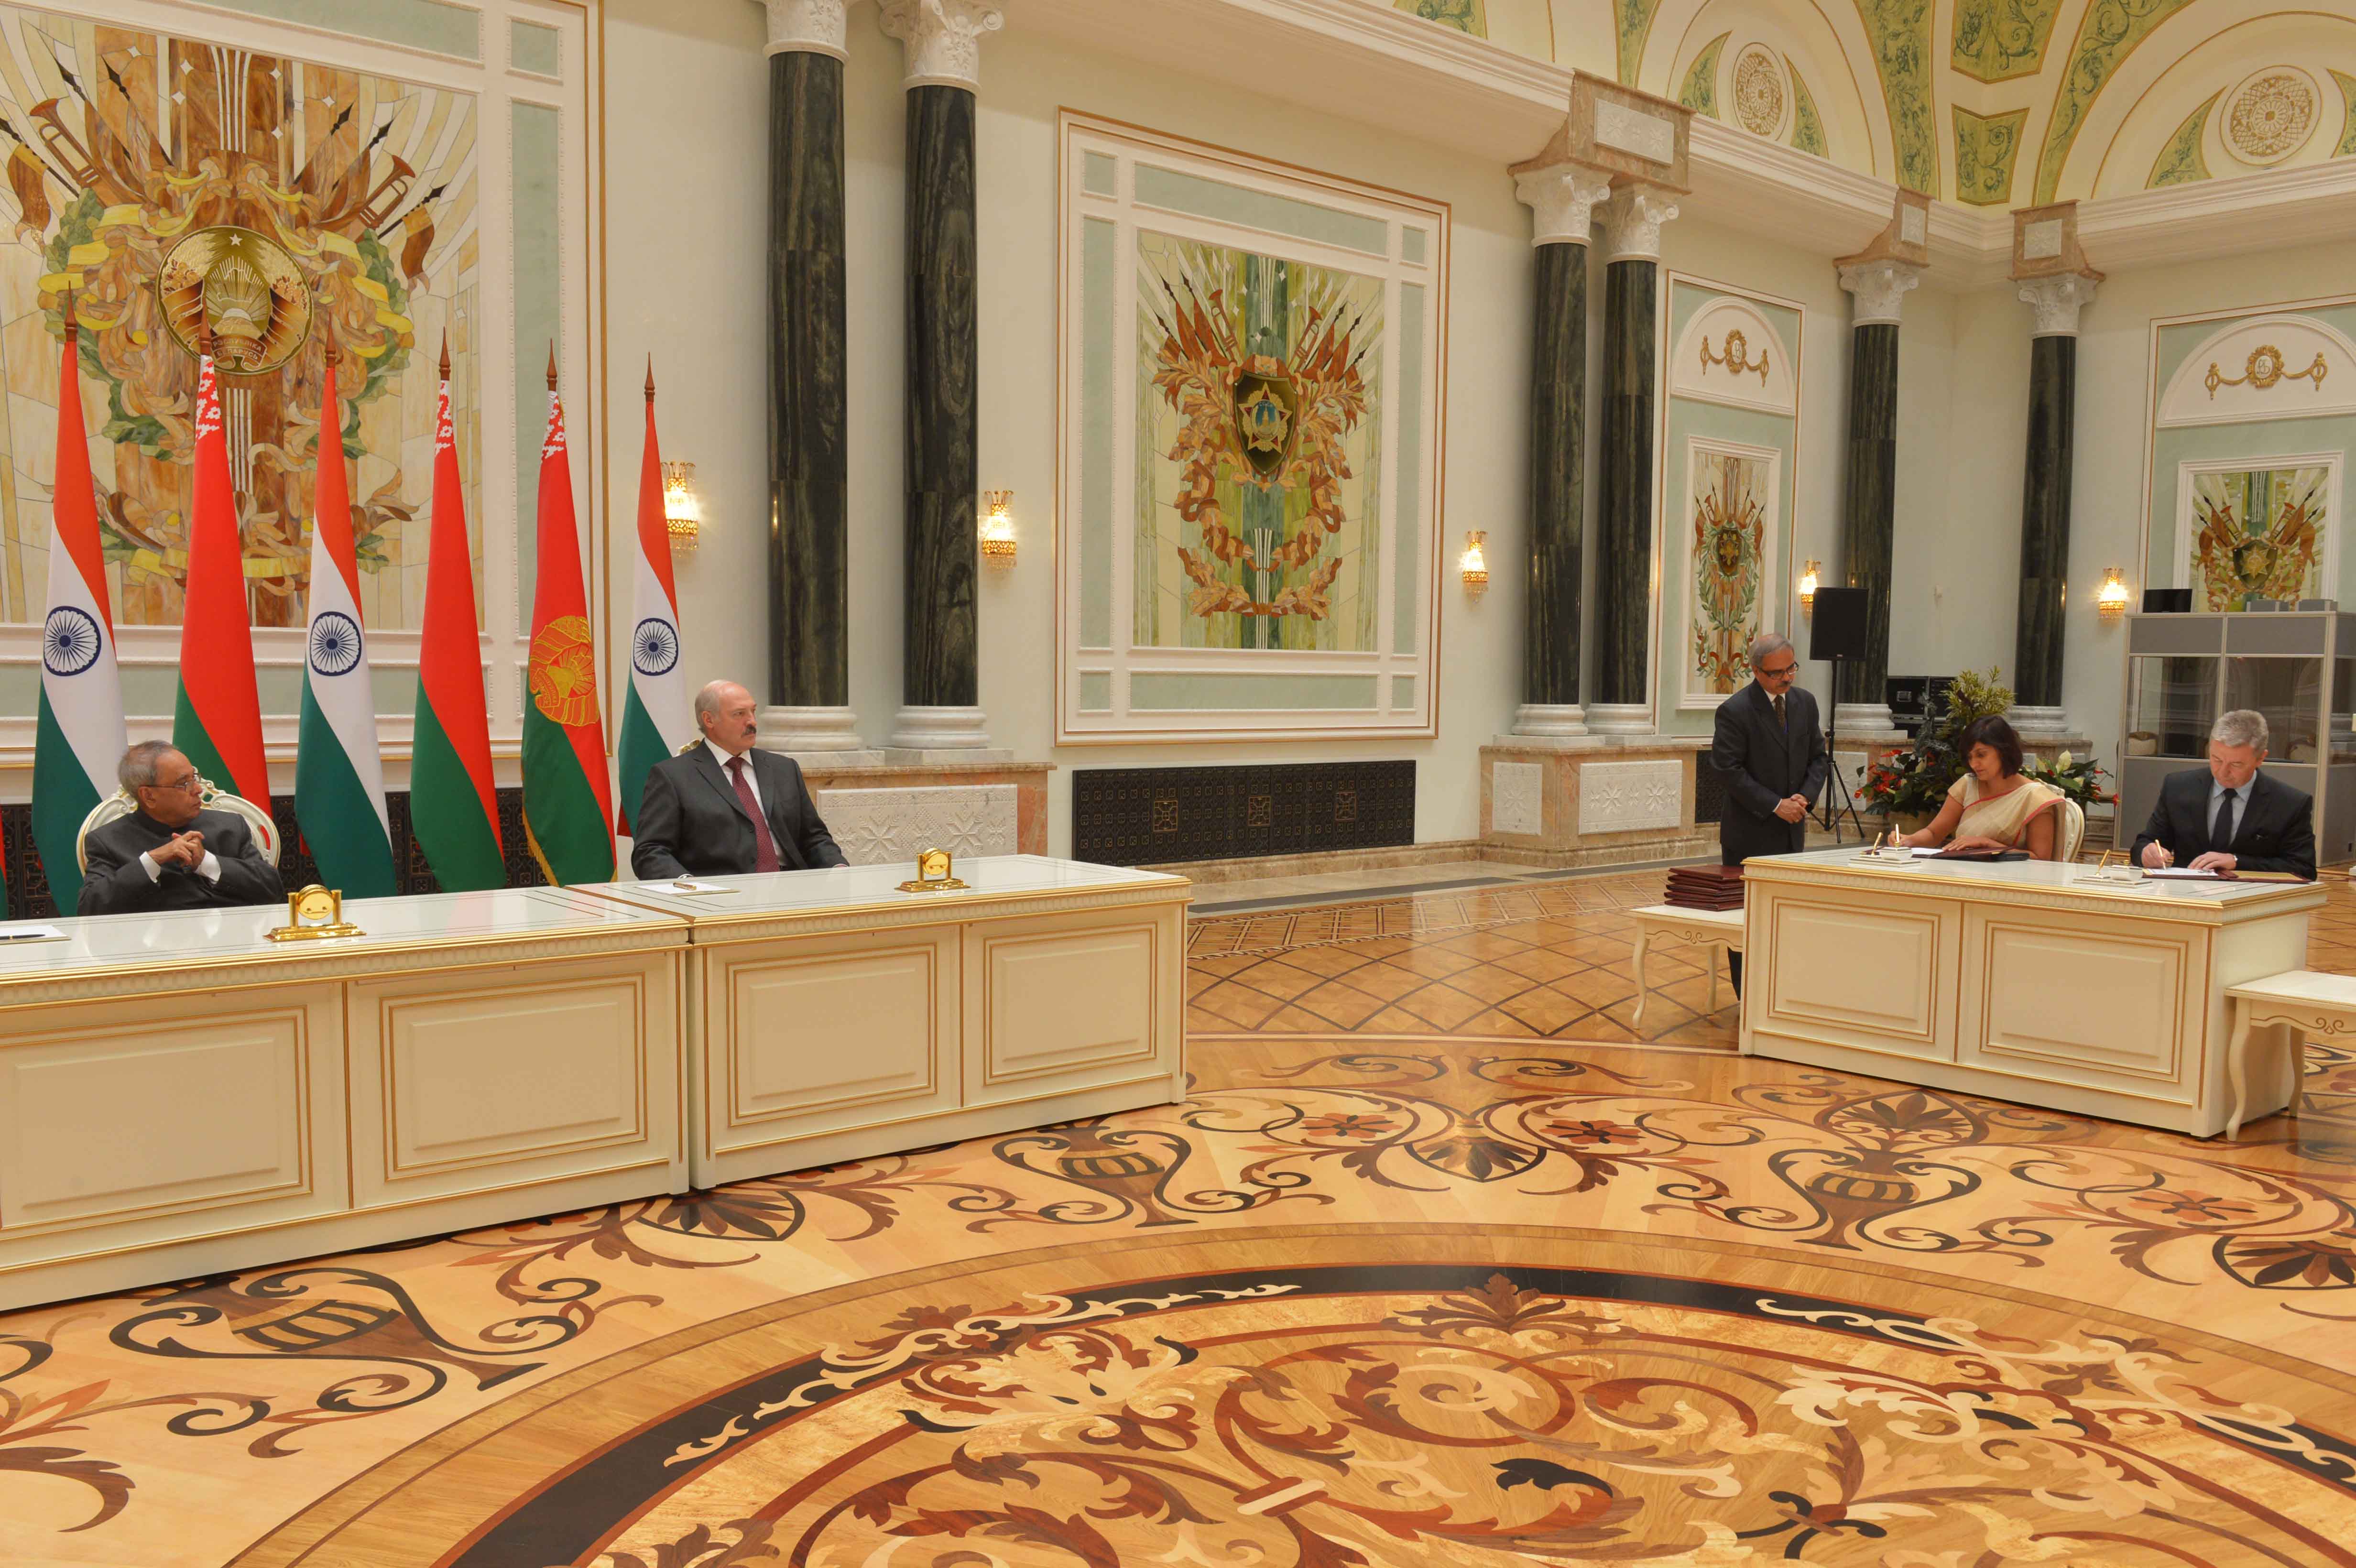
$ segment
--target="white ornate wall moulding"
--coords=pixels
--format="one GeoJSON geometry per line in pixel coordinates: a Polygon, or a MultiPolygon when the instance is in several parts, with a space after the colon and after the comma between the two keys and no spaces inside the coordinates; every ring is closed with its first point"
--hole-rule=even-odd
{"type": "Polygon", "coordinates": [[[1661,252],[1661,229],[1679,214],[1677,204],[1662,192],[1630,185],[1617,190],[1601,210],[1606,236],[1606,261],[1658,260],[1661,252]]]}
{"type": "Polygon", "coordinates": [[[1582,837],[1596,834],[1678,827],[1683,819],[1685,763],[1678,760],[1586,763],[1580,770],[1579,832],[1582,837]]]}
{"type": "Polygon", "coordinates": [[[879,0],[883,31],[903,42],[905,57],[904,86],[945,85],[978,90],[980,37],[1000,30],[1005,22],[1002,9],[983,0],[879,0]]]}
{"type": "Polygon", "coordinates": [[[1854,297],[1853,325],[1901,324],[1904,294],[1920,285],[1927,268],[1897,260],[1880,260],[1838,267],[1839,285],[1854,297]]]}
{"type": "Polygon", "coordinates": [[[1558,243],[1589,244],[1596,209],[1611,197],[1611,176],[1606,172],[1563,161],[1539,166],[1515,165],[1515,197],[1533,208],[1533,246],[1558,243]]]}
{"type": "Polygon", "coordinates": [[[1546,768],[1544,764],[1498,762],[1492,764],[1491,827],[1494,833],[1536,836],[1543,834],[1543,800],[1546,768]]]}
{"type": "Polygon", "coordinates": [[[792,52],[820,53],[840,59],[847,59],[847,0],[764,0],[767,16],[766,55],[792,52]]]}
{"type": "Polygon", "coordinates": [[[914,788],[828,789],[816,792],[815,803],[832,837],[853,867],[911,861],[924,850],[938,847],[959,858],[1006,855],[1018,853],[1018,786],[1008,784],[914,788]]]}

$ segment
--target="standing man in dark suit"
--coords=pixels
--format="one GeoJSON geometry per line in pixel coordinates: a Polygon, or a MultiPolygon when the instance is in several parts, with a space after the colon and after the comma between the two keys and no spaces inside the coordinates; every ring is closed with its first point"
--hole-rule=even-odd
{"type": "Polygon", "coordinates": [[[2138,863],[2151,870],[2182,865],[2192,870],[2290,872],[2310,881],[2317,877],[2311,796],[2261,772],[2271,735],[2264,714],[2247,709],[2225,712],[2214,723],[2208,748],[2209,767],[2178,772],[2164,780],[2154,811],[2133,849],[2138,863]]]}
{"type": "Polygon", "coordinates": [[[186,755],[162,741],[146,741],[131,745],[118,765],[119,781],[138,809],[90,831],[82,844],[86,868],[76,911],[80,916],[276,903],[285,897],[279,873],[261,851],[245,819],[231,812],[199,808],[198,774],[186,755]]]}
{"type": "MultiPolygon", "coordinates": [[[[1755,680],[1726,699],[1717,709],[1710,759],[1727,791],[1720,823],[1721,863],[1733,866],[1751,857],[1796,853],[1804,848],[1807,815],[1826,781],[1829,763],[1815,699],[1796,685],[1799,659],[1789,638],[1769,632],[1754,638],[1749,653],[1755,680]]],[[[1730,955],[1730,967],[1739,997],[1741,978],[1740,955],[1730,955]]]]}
{"type": "Polygon", "coordinates": [[[843,866],[847,860],[820,819],[794,760],[755,748],[755,703],[745,687],[716,680],[698,692],[693,709],[704,739],[655,766],[648,775],[637,821],[631,866],[641,880],[843,866]]]}

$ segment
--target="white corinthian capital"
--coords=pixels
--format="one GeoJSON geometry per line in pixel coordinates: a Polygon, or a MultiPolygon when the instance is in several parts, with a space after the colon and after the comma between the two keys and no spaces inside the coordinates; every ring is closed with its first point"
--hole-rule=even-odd
{"type": "Polygon", "coordinates": [[[1594,209],[1611,196],[1610,175],[1569,162],[1516,173],[1515,197],[1533,209],[1533,245],[1569,242],[1584,245],[1590,242],[1594,209]]]}
{"type": "Polygon", "coordinates": [[[1927,269],[1919,264],[1892,258],[1840,265],[1837,271],[1841,287],[1854,295],[1853,325],[1901,323],[1903,295],[1919,285],[1927,269]]]}
{"type": "Polygon", "coordinates": [[[765,0],[767,16],[768,34],[766,53],[771,56],[790,52],[820,53],[840,59],[847,59],[847,0],[765,0]]]}
{"type": "Polygon", "coordinates": [[[1662,193],[1633,186],[1620,189],[1604,204],[1600,217],[1605,229],[1607,261],[1639,259],[1658,261],[1661,251],[1661,231],[1664,225],[1678,216],[1679,207],[1662,193]]]}
{"type": "Polygon", "coordinates": [[[903,42],[905,59],[904,86],[945,85],[979,90],[980,37],[1003,27],[1003,12],[987,0],[880,0],[882,30],[903,42]]]}
{"type": "Polygon", "coordinates": [[[2018,287],[2019,299],[2032,306],[2034,320],[2033,336],[2078,336],[2080,311],[2094,295],[2098,279],[2085,274],[2067,272],[2021,282],[2018,287]]]}

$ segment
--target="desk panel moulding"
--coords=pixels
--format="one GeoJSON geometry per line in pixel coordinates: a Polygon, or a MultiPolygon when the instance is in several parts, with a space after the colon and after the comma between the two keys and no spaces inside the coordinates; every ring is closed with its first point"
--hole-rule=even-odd
{"type": "Polygon", "coordinates": [[[423,1178],[442,1178],[444,1186],[471,1185],[460,1172],[498,1165],[502,1185],[513,1179],[518,1160],[558,1162],[574,1168],[605,1164],[596,1152],[647,1138],[649,1088],[676,1080],[676,1061],[669,1048],[650,1064],[648,1023],[657,989],[669,1011],[669,976],[575,972],[560,978],[534,976],[530,984],[485,982],[470,991],[443,980],[402,988],[359,987],[355,998],[363,1013],[374,1003],[382,1098],[383,1191],[423,1178]]]}
{"type": "Polygon", "coordinates": [[[992,923],[969,929],[967,939],[979,982],[979,995],[969,993],[976,1036],[969,1044],[968,1104],[1031,1097],[1057,1089],[1098,1085],[1172,1072],[1175,1061],[1160,1061],[1173,1032],[1160,1013],[1153,978],[1161,961],[1160,944],[1176,940],[1175,922],[1145,921],[1108,925],[1095,920],[1054,919],[992,923]]]}
{"type": "Polygon", "coordinates": [[[1965,1005],[1957,1061],[1992,1072],[2049,1077],[2186,1104],[2198,1098],[2198,1083],[2186,1081],[2184,1056],[2188,1037],[2198,1045],[2198,973],[2206,966],[2206,943],[2195,928],[2178,928],[2179,934],[2086,934],[2072,922],[2049,915],[2008,920],[1973,910],[1966,917],[1965,1005]]]}
{"type": "Polygon", "coordinates": [[[725,1034],[709,1048],[726,1052],[725,1072],[710,1073],[714,1152],[736,1152],[822,1133],[881,1125],[952,1109],[956,1106],[958,935],[951,927],[875,937],[839,937],[789,946],[722,947],[705,955],[705,1018],[723,1020],[725,1034]]]}
{"type": "Polygon", "coordinates": [[[340,1206],[342,1121],[338,1009],[333,989],[321,987],[307,995],[255,998],[198,1020],[148,1002],[107,1008],[113,1020],[99,1027],[59,1029],[0,1052],[0,1263],[33,1233],[93,1226],[118,1237],[134,1221],[241,1211],[277,1219],[340,1206]],[[321,1147],[336,1149],[329,1190],[319,1190],[321,1147]]]}
{"type": "Polygon", "coordinates": [[[1870,909],[1786,895],[1761,901],[1772,931],[1772,977],[1764,1022],[1858,1049],[1952,1059],[1953,1036],[1941,1029],[1943,996],[1952,987],[1953,914],[1934,904],[1918,901],[1870,909]]]}

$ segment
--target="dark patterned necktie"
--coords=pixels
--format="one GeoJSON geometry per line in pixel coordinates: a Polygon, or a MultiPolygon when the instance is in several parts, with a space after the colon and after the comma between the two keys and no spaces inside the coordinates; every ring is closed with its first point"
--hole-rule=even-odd
{"type": "Polygon", "coordinates": [[[744,758],[738,757],[730,759],[728,766],[736,794],[744,808],[753,820],[756,837],[756,872],[773,872],[781,869],[776,843],[763,811],[745,776],[744,758]]]}
{"type": "Polygon", "coordinates": [[[1787,720],[1784,697],[1780,693],[1771,698],[1779,729],[1787,729],[1787,720]]]}

